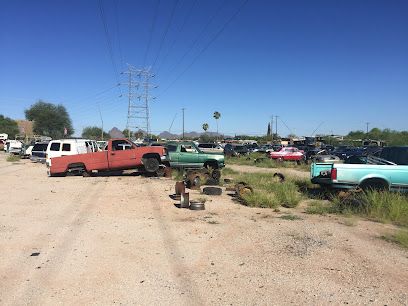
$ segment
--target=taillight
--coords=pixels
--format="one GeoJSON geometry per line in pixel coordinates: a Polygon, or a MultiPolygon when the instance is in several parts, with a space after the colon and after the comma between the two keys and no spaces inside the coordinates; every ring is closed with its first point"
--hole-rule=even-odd
{"type": "Polygon", "coordinates": [[[337,180],[337,168],[332,168],[331,173],[331,180],[337,180]]]}

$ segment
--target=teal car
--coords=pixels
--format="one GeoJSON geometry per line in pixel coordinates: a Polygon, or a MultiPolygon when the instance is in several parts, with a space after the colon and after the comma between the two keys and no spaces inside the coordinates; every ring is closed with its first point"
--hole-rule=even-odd
{"type": "Polygon", "coordinates": [[[165,145],[168,151],[168,157],[171,168],[184,168],[197,169],[205,167],[205,168],[210,167],[214,169],[222,169],[225,165],[224,155],[219,153],[204,153],[196,146],[194,142],[170,142],[165,145]]]}

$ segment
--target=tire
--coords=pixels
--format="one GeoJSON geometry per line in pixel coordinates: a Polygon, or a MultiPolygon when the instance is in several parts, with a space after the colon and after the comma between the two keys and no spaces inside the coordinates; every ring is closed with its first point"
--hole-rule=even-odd
{"type": "Polygon", "coordinates": [[[281,173],[275,172],[277,173],[274,173],[273,177],[279,181],[281,183],[283,183],[285,180],[285,176],[281,173]]]}
{"type": "Polygon", "coordinates": [[[190,202],[190,210],[205,210],[205,204],[201,202],[191,201],[190,202]]]}
{"type": "Polygon", "coordinates": [[[221,173],[220,170],[216,169],[214,169],[211,174],[211,178],[217,181],[219,181],[221,177],[221,173]]]}
{"type": "Polygon", "coordinates": [[[222,193],[222,189],[218,187],[204,187],[203,189],[203,193],[206,195],[221,195],[222,193]]]}
{"type": "Polygon", "coordinates": [[[380,179],[370,179],[372,180],[367,180],[361,183],[359,187],[364,191],[385,191],[389,189],[388,183],[380,179]]]}
{"type": "Polygon", "coordinates": [[[146,171],[150,173],[155,173],[158,169],[159,171],[160,164],[158,160],[154,158],[148,158],[143,160],[143,164],[146,171]]]}
{"type": "Polygon", "coordinates": [[[200,176],[195,176],[197,177],[194,177],[191,183],[192,187],[194,187],[199,188],[201,185],[201,180],[200,176]]]}
{"type": "Polygon", "coordinates": [[[82,176],[85,177],[91,177],[92,176],[92,172],[89,172],[84,170],[82,173],[82,176]]]}

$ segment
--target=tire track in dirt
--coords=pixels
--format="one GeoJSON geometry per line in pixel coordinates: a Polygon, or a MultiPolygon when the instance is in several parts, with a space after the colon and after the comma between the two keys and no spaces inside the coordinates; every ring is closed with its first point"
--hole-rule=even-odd
{"type": "Polygon", "coordinates": [[[177,240],[170,228],[169,223],[164,215],[160,206],[160,202],[154,191],[149,184],[145,184],[147,193],[150,195],[150,203],[162,238],[164,250],[166,254],[166,259],[170,265],[173,274],[173,278],[176,283],[178,283],[179,288],[184,288],[189,294],[183,297],[190,299],[184,304],[189,305],[205,305],[205,301],[198,290],[196,289],[198,285],[196,283],[189,275],[189,271],[186,265],[182,260],[183,255],[177,244],[177,240]]]}
{"type": "Polygon", "coordinates": [[[79,192],[79,198],[74,204],[78,203],[79,205],[72,205],[72,203],[65,208],[53,222],[49,223],[43,228],[42,233],[38,233],[32,242],[41,253],[41,265],[36,268],[27,265],[26,269],[18,269],[19,277],[21,283],[16,292],[12,292],[12,289],[3,287],[2,291],[7,292],[12,299],[8,304],[19,304],[22,302],[30,304],[41,304],[42,293],[49,290],[55,278],[58,276],[63,264],[71,250],[73,245],[83,228],[88,218],[92,213],[97,204],[98,195],[106,186],[107,180],[102,180],[103,184],[84,184],[84,192],[79,192]],[[51,241],[44,241],[43,237],[43,233],[49,233],[54,231],[54,238],[55,244],[51,241]],[[46,267],[46,272],[38,271],[39,267],[46,267]],[[55,228],[61,228],[61,230],[55,233],[55,228]],[[84,200],[83,194],[87,194],[84,200]],[[60,224],[66,224],[63,228],[60,224]],[[46,277],[42,273],[47,273],[46,277]],[[66,222],[67,218],[71,221],[66,222]],[[30,279],[29,283],[26,279],[30,279]],[[79,209],[79,212],[75,212],[79,209]]]}

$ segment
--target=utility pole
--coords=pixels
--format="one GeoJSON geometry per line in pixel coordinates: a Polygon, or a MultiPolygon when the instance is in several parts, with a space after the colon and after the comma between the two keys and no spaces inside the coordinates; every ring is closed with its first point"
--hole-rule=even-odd
{"type": "Polygon", "coordinates": [[[367,122],[366,123],[366,134],[368,135],[369,128],[369,124],[371,123],[367,122]]]}
{"type": "Polygon", "coordinates": [[[185,108],[182,108],[182,137],[183,141],[185,137],[184,120],[184,114],[185,108]]]}
{"type": "Polygon", "coordinates": [[[136,69],[132,66],[128,64],[128,70],[123,73],[128,74],[128,82],[123,84],[128,85],[128,112],[126,128],[128,132],[129,139],[132,130],[141,129],[145,132],[147,137],[150,138],[150,117],[149,104],[151,100],[155,99],[155,97],[150,96],[150,88],[158,88],[150,83],[150,79],[155,76],[150,72],[150,68],[136,69]],[[134,89],[138,90],[140,87],[143,90],[141,94],[137,95],[134,89]],[[138,81],[134,80],[136,75],[139,79],[138,81]]]}
{"type": "Polygon", "coordinates": [[[137,111],[137,104],[135,100],[136,95],[135,90],[139,89],[138,88],[138,84],[134,79],[136,72],[135,68],[133,66],[129,65],[128,66],[128,70],[124,72],[121,73],[123,74],[127,74],[128,78],[127,83],[121,83],[124,85],[128,85],[128,110],[126,128],[128,132],[127,136],[130,140],[131,131],[133,130],[137,130],[135,129],[138,128],[136,117],[137,111]]]}
{"type": "Polygon", "coordinates": [[[270,129],[271,137],[271,144],[273,144],[274,137],[273,134],[274,136],[273,129],[273,115],[271,115],[270,129]]]}
{"type": "Polygon", "coordinates": [[[150,116],[149,105],[150,101],[155,99],[155,97],[150,96],[150,88],[157,88],[157,86],[150,84],[150,79],[156,76],[150,72],[150,68],[138,69],[138,75],[140,79],[139,85],[141,85],[143,89],[143,93],[138,98],[142,101],[142,105],[139,107],[140,111],[138,118],[145,122],[144,124],[146,131],[147,138],[151,139],[150,138],[151,131],[150,128],[150,116]]]}
{"type": "Polygon", "coordinates": [[[278,138],[278,132],[277,123],[278,119],[277,121],[278,117],[279,116],[275,116],[275,121],[276,135],[277,140],[278,138]]]}
{"type": "Polygon", "coordinates": [[[100,116],[102,126],[101,127],[101,139],[103,142],[104,138],[104,129],[103,118],[101,112],[100,106],[98,102],[98,108],[100,116]]]}

